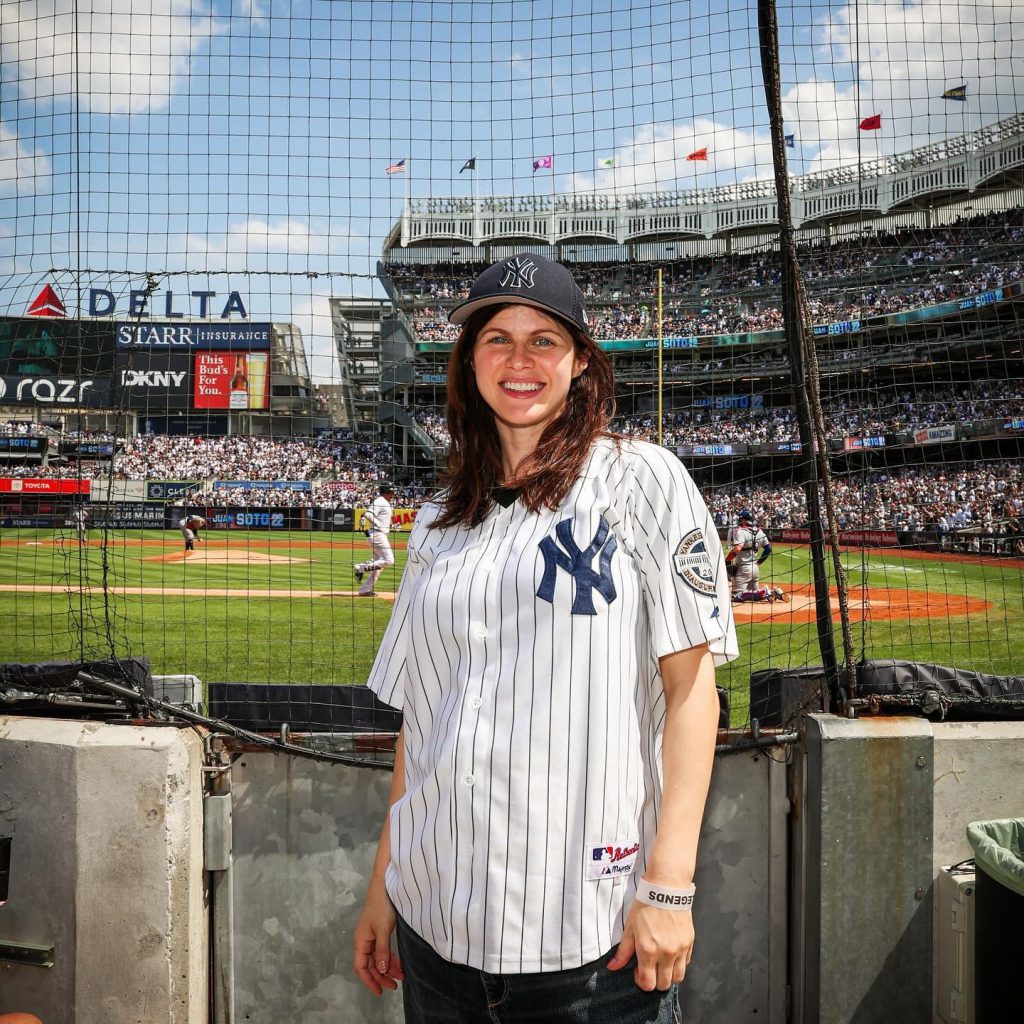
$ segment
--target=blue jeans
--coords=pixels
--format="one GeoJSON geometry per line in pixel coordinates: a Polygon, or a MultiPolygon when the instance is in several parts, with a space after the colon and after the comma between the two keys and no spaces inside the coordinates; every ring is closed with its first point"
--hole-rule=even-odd
{"type": "Polygon", "coordinates": [[[403,994],[406,1024],[679,1024],[681,1019],[675,985],[668,991],[645,992],[636,986],[633,975],[635,960],[617,972],[606,968],[614,949],[596,961],[571,970],[524,974],[493,974],[444,960],[399,918],[397,929],[398,948],[405,976],[403,994]]]}

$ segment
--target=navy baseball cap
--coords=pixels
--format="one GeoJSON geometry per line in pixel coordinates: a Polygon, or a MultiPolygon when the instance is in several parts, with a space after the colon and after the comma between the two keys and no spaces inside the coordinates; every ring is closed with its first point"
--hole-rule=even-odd
{"type": "Polygon", "coordinates": [[[468,299],[450,312],[449,319],[453,324],[462,324],[472,313],[489,306],[508,304],[523,304],[533,306],[552,314],[576,328],[588,338],[593,338],[585,311],[583,293],[568,270],[561,265],[533,253],[523,253],[497,262],[482,272],[471,287],[468,299]]]}
{"type": "Polygon", "coordinates": [[[754,522],[754,516],[752,511],[748,509],[744,509],[739,512],[738,517],[739,521],[743,521],[754,522]]]}
{"type": "Polygon", "coordinates": [[[389,481],[383,481],[378,484],[378,491],[382,493],[394,493],[396,489],[394,484],[389,481]]]}

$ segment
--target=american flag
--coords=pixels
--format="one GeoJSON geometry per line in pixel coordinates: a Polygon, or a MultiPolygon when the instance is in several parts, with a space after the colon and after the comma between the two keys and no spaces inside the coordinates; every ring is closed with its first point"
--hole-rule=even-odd
{"type": "Polygon", "coordinates": [[[406,162],[404,158],[396,163],[391,164],[386,167],[386,173],[390,175],[404,172],[406,162]]]}

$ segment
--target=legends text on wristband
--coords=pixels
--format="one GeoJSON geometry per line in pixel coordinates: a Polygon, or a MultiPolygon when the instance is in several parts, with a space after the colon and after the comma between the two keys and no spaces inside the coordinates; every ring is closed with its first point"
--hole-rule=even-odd
{"type": "Polygon", "coordinates": [[[662,886],[640,879],[637,890],[636,899],[641,902],[664,909],[677,911],[691,910],[696,887],[692,885],[680,888],[674,888],[662,886]]]}

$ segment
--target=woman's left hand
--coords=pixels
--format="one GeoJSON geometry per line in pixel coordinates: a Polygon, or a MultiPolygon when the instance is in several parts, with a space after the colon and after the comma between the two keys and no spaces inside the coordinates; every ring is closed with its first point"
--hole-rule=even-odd
{"type": "Polygon", "coordinates": [[[695,935],[691,911],[671,911],[635,902],[629,912],[621,940],[614,955],[607,965],[610,970],[619,970],[628,964],[635,953],[637,960],[634,976],[637,986],[645,991],[659,990],[666,991],[674,984],[682,981],[691,958],[695,935]]]}

